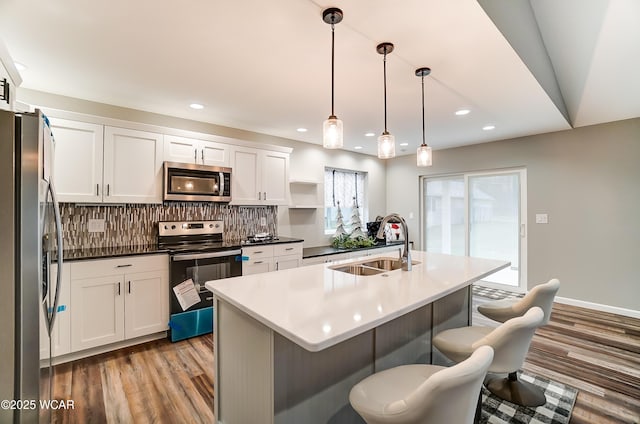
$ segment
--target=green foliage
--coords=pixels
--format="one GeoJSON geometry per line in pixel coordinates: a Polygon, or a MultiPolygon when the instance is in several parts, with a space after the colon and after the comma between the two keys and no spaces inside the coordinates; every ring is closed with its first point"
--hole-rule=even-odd
{"type": "Polygon", "coordinates": [[[350,249],[366,247],[370,247],[375,245],[375,239],[371,237],[366,238],[360,237],[354,239],[349,237],[350,236],[345,234],[332,238],[331,246],[335,248],[346,249],[350,249]]]}

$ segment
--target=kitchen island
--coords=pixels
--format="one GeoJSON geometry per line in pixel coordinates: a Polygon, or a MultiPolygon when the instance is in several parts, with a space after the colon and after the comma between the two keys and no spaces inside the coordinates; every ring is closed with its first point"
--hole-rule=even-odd
{"type": "Polygon", "coordinates": [[[337,270],[341,265],[374,260],[381,255],[329,264],[320,264],[268,273],[211,281],[205,286],[214,293],[215,411],[217,421],[227,423],[362,423],[348,403],[348,394],[352,386],[374,372],[407,363],[440,363],[441,359],[431,346],[432,336],[445,329],[470,324],[471,283],[507,266],[508,262],[412,251],[413,271],[392,270],[370,275],[357,275],[337,270]]]}

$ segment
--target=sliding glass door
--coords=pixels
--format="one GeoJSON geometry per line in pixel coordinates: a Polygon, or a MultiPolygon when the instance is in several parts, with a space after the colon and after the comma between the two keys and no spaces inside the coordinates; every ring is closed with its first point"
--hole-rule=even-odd
{"type": "Polygon", "coordinates": [[[423,214],[423,244],[425,251],[494,259],[507,260],[511,262],[511,266],[482,280],[485,285],[516,291],[526,290],[526,183],[526,171],[516,170],[476,173],[439,177],[424,177],[422,182],[423,214]]]}

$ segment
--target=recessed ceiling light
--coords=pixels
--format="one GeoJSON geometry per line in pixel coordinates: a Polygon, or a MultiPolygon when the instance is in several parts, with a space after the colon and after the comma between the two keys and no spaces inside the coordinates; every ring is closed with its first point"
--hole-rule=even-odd
{"type": "Polygon", "coordinates": [[[404,142],[399,144],[401,146],[408,146],[409,144],[408,142],[404,142]]]}
{"type": "Polygon", "coordinates": [[[354,148],[355,150],[359,150],[363,148],[362,146],[355,146],[354,148]]]}
{"type": "Polygon", "coordinates": [[[375,133],[371,132],[368,132],[366,133],[365,134],[366,137],[371,137],[375,136],[375,133]]]}
{"type": "Polygon", "coordinates": [[[204,108],[203,104],[193,103],[189,106],[193,109],[200,110],[204,108]]]}
{"type": "Polygon", "coordinates": [[[306,129],[308,128],[304,128],[300,127],[301,128],[297,128],[297,132],[301,132],[301,133],[309,131],[306,129]]]}
{"type": "Polygon", "coordinates": [[[20,71],[26,70],[28,68],[23,64],[18,62],[14,62],[14,64],[17,70],[20,71]]]}
{"type": "Polygon", "coordinates": [[[482,129],[486,131],[492,130],[496,128],[495,127],[494,125],[487,125],[482,128],[482,129]]]}
{"type": "Polygon", "coordinates": [[[466,115],[470,113],[470,110],[468,109],[460,109],[455,112],[455,115],[461,116],[466,115]]]}

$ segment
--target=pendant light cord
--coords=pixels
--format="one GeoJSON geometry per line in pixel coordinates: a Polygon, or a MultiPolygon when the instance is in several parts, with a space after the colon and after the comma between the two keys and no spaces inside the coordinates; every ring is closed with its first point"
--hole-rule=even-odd
{"type": "Polygon", "coordinates": [[[383,64],[384,86],[384,133],[386,134],[388,133],[387,128],[387,98],[386,77],[386,57],[387,53],[385,48],[384,55],[383,64]]]}
{"type": "Polygon", "coordinates": [[[422,75],[422,125],[422,129],[423,135],[422,133],[423,139],[423,145],[426,145],[425,134],[425,111],[424,90],[424,75],[422,75]]]}
{"type": "Polygon", "coordinates": [[[332,34],[331,63],[332,64],[331,69],[331,114],[333,118],[335,116],[334,111],[334,66],[335,58],[334,60],[335,55],[334,51],[335,39],[335,26],[333,22],[331,25],[332,34]]]}

